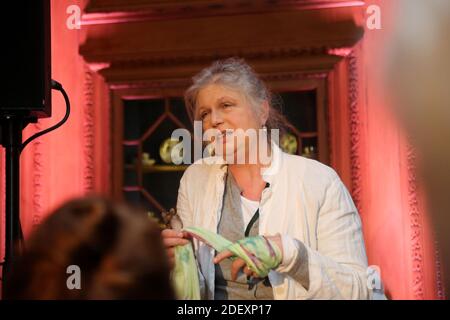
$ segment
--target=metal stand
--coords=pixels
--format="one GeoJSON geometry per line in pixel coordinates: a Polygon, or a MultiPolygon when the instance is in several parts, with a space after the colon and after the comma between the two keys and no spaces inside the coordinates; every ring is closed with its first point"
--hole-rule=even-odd
{"type": "Polygon", "coordinates": [[[3,263],[2,282],[2,291],[4,292],[5,285],[8,279],[8,274],[15,259],[20,254],[23,245],[22,241],[23,237],[20,221],[20,191],[19,187],[20,179],[20,154],[22,146],[22,131],[31,121],[23,117],[17,116],[5,116],[0,120],[1,130],[1,143],[5,150],[5,174],[6,178],[5,193],[5,255],[3,263]]]}

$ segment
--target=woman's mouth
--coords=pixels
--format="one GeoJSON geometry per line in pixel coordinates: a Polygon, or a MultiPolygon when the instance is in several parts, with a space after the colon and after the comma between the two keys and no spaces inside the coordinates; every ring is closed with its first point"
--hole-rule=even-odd
{"type": "Polygon", "coordinates": [[[219,132],[221,133],[216,136],[218,142],[219,141],[226,142],[227,136],[230,136],[233,132],[233,130],[231,129],[226,129],[219,132]]]}

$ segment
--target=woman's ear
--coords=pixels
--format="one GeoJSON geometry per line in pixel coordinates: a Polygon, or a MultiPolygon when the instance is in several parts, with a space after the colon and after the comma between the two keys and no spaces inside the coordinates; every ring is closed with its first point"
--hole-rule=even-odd
{"type": "Polygon", "coordinates": [[[260,120],[262,125],[265,125],[269,117],[269,114],[270,108],[269,104],[267,100],[264,100],[261,106],[262,110],[261,117],[260,115],[260,120]]]}

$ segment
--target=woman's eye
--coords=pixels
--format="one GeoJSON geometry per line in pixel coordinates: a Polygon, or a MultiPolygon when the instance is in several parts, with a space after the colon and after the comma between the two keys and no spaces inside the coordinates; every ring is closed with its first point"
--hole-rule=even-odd
{"type": "Polygon", "coordinates": [[[227,108],[228,107],[232,106],[232,104],[230,103],[223,103],[223,107],[227,108]]]}
{"type": "Polygon", "coordinates": [[[206,117],[208,113],[206,112],[202,112],[204,113],[201,113],[200,117],[202,120],[206,117]]]}

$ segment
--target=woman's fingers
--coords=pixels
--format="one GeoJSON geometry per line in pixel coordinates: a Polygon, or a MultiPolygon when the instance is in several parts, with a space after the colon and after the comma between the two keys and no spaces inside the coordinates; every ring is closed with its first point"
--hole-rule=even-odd
{"type": "Polygon", "coordinates": [[[183,231],[178,231],[171,229],[164,229],[161,234],[163,238],[179,237],[183,237],[183,231]]]}
{"type": "Polygon", "coordinates": [[[233,262],[231,272],[232,280],[236,280],[238,274],[241,268],[246,276],[250,276],[254,278],[259,278],[259,276],[253,271],[248,267],[243,259],[238,258],[233,262]]]}
{"type": "Polygon", "coordinates": [[[184,231],[181,231],[182,237],[186,239],[193,239],[192,235],[188,232],[184,231]]]}
{"type": "Polygon", "coordinates": [[[169,264],[169,268],[172,269],[174,268],[175,264],[175,248],[173,247],[169,247],[171,248],[166,248],[166,251],[169,264]]]}
{"type": "Polygon", "coordinates": [[[228,250],[225,250],[216,255],[216,256],[213,260],[214,263],[216,264],[220,262],[225,259],[230,257],[233,256],[233,253],[228,250]]]}
{"type": "Polygon", "coordinates": [[[175,250],[172,246],[172,248],[167,248],[166,251],[169,264],[170,269],[173,269],[175,265],[175,250]]]}
{"type": "MultiPolygon", "coordinates": [[[[249,268],[244,260],[240,258],[236,258],[232,263],[231,268],[231,274],[232,280],[236,280],[238,274],[241,269],[243,269],[243,271],[247,276],[251,276],[256,278],[259,276],[249,268]]],[[[219,263],[221,261],[234,255],[233,253],[228,250],[227,250],[220,252],[213,260],[215,264],[219,263]]]]}
{"type": "Polygon", "coordinates": [[[243,270],[243,271],[247,276],[251,276],[255,273],[247,266],[245,266],[243,270]]]}
{"type": "Polygon", "coordinates": [[[231,268],[231,276],[232,280],[236,280],[238,274],[241,269],[246,266],[246,264],[244,260],[240,258],[238,258],[234,261],[233,262],[231,268]]]}
{"type": "Polygon", "coordinates": [[[167,248],[166,253],[167,251],[167,255],[169,259],[173,259],[175,256],[175,251],[174,247],[169,247],[171,248],[167,248]]]}
{"type": "Polygon", "coordinates": [[[177,231],[170,229],[166,229],[162,231],[162,236],[165,247],[171,247],[179,245],[184,245],[190,242],[189,241],[189,240],[183,238],[183,236],[187,235],[187,233],[181,231],[177,231]]]}
{"type": "Polygon", "coordinates": [[[168,248],[180,245],[184,245],[189,243],[189,240],[181,238],[163,238],[163,242],[166,248],[168,248]]]}
{"type": "Polygon", "coordinates": [[[166,249],[168,259],[170,268],[173,269],[175,265],[175,247],[179,245],[184,245],[189,244],[191,236],[186,232],[169,229],[164,229],[161,234],[162,235],[163,243],[166,249]]]}

